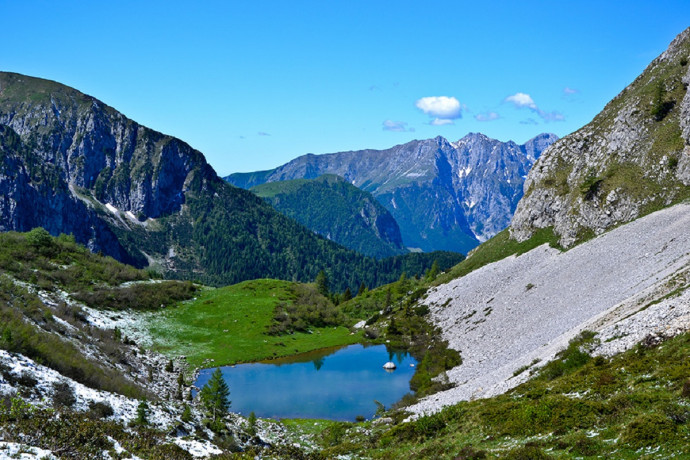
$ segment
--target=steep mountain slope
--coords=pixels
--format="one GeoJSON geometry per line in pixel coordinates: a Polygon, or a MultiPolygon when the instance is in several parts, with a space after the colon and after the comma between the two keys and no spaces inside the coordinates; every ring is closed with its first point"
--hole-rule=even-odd
{"type": "Polygon", "coordinates": [[[557,142],[544,153],[531,170],[525,183],[525,195],[518,206],[511,224],[511,235],[520,240],[528,239],[535,229],[553,226],[563,246],[568,246],[587,237],[690,196],[690,95],[687,90],[690,80],[690,29],[686,29],[672,42],[667,50],[652,62],[638,78],[617,96],[586,126],[557,142]]]}
{"type": "MultiPolygon", "coordinates": [[[[676,38],[667,50],[587,126],[555,143],[544,152],[529,174],[523,196],[511,224],[510,234],[528,248],[533,240],[554,242],[559,240],[566,252],[543,245],[518,256],[512,256],[484,265],[435,288],[423,303],[431,310],[433,321],[440,326],[451,347],[461,351],[464,363],[447,374],[459,386],[421,402],[412,409],[420,413],[462,400],[499,394],[527,379],[524,369],[540,367],[584,329],[599,333],[600,342],[592,352],[607,355],[625,350],[644,340],[652,344],[690,329],[690,239],[687,229],[690,224],[690,206],[687,202],[669,206],[690,197],[690,129],[690,96],[686,93],[690,77],[690,28],[676,38]]],[[[520,245],[504,233],[497,242],[491,241],[469,256],[464,265],[469,265],[475,257],[495,256],[494,261],[520,245]]]]}
{"type": "Polygon", "coordinates": [[[328,269],[335,290],[357,289],[361,282],[374,286],[397,279],[404,268],[405,262],[390,262],[386,265],[364,257],[316,235],[292,220],[283,216],[254,194],[231,186],[219,178],[201,154],[180,140],[143,127],[94,98],[58,83],[11,73],[0,73],[0,147],[2,155],[0,174],[0,230],[26,231],[39,225],[54,233],[73,233],[78,241],[91,248],[140,267],[150,264],[170,277],[199,279],[209,284],[231,284],[242,280],[266,277],[312,281],[320,269],[328,269]]]}
{"type": "Polygon", "coordinates": [[[381,258],[405,253],[398,224],[388,211],[370,194],[350,184],[339,176],[331,175],[324,175],[314,179],[301,179],[273,182],[253,187],[251,191],[266,200],[277,210],[323,236],[344,246],[369,256],[381,258]]]}
{"type": "Polygon", "coordinates": [[[628,349],[649,335],[672,336],[690,329],[690,234],[686,231],[690,223],[690,204],[679,204],[624,225],[565,252],[544,245],[517,257],[512,256],[430,290],[422,303],[430,308],[434,323],[440,326],[451,347],[461,353],[464,363],[448,372],[448,377],[457,387],[425,399],[410,409],[420,414],[460,401],[500,394],[526,380],[528,373],[517,375],[528,367],[538,368],[551,359],[584,329],[601,333],[601,345],[595,353],[610,354],[628,349]]]}
{"type": "Polygon", "coordinates": [[[305,155],[273,170],[229,175],[226,180],[240,187],[249,188],[262,183],[304,178],[314,178],[326,173],[339,175],[356,186],[373,194],[391,213],[399,225],[404,244],[410,248],[420,248],[425,251],[440,249],[466,252],[506,227],[521,196],[524,178],[541,151],[557,139],[553,134],[542,134],[522,145],[494,140],[480,134],[469,134],[454,144],[441,137],[419,141],[414,141],[385,150],[368,150],[320,155],[305,155]]]}

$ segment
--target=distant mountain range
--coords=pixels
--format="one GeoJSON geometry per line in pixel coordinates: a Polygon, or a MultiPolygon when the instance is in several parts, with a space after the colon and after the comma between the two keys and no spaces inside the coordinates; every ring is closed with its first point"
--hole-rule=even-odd
{"type": "Polygon", "coordinates": [[[521,145],[512,142],[501,142],[480,134],[469,134],[453,144],[442,137],[420,141],[416,140],[384,150],[362,150],[319,155],[308,154],[297,158],[275,169],[250,173],[235,173],[225,178],[229,183],[247,189],[265,183],[299,179],[312,179],[325,174],[336,174],[363,190],[371,193],[388,210],[398,223],[404,244],[408,248],[426,251],[443,250],[466,252],[507,227],[517,204],[522,196],[524,179],[532,165],[544,150],[558,138],[552,134],[541,134],[521,145]]]}
{"type": "Polygon", "coordinates": [[[254,194],[231,186],[217,176],[202,154],[182,141],[140,125],[98,100],[59,83],[0,71],[0,231],[27,231],[40,225],[53,234],[72,233],[77,240],[90,248],[139,267],[150,266],[169,277],[195,279],[218,285],[265,277],[312,282],[320,270],[326,269],[334,290],[357,289],[361,282],[371,287],[396,280],[404,270],[412,274],[423,272],[436,259],[447,268],[462,259],[459,254],[414,255],[379,261],[361,255],[315,234],[293,220],[283,216],[254,194]]]}
{"type": "Polygon", "coordinates": [[[333,175],[324,175],[314,179],[299,179],[287,181],[272,182],[253,187],[251,191],[268,201],[275,209],[299,222],[322,236],[363,254],[378,258],[382,258],[406,253],[398,225],[390,213],[370,194],[352,185],[339,176],[333,175]]]}

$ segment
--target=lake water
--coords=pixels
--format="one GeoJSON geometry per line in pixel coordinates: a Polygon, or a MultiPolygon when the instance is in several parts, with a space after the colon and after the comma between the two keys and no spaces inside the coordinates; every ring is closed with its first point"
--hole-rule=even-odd
{"type": "MultiPolygon", "coordinates": [[[[358,344],[334,350],[324,350],[271,361],[221,367],[222,373],[230,388],[231,411],[247,416],[254,410],[257,417],[278,419],[285,418],[315,418],[348,421],[353,421],[360,414],[368,419],[373,418],[377,408],[374,400],[381,402],[388,408],[410,391],[409,382],[415,370],[416,360],[406,353],[389,351],[385,345],[365,346],[358,344]],[[398,368],[390,373],[381,367],[388,361],[393,361],[398,368]]],[[[201,370],[195,384],[199,389],[206,384],[215,368],[201,370]]]]}

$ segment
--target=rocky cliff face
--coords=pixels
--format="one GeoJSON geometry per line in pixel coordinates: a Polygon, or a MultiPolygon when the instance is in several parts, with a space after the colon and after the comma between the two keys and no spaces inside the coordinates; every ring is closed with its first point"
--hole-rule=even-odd
{"type": "Polygon", "coordinates": [[[674,40],[666,51],[653,61],[637,79],[610,102],[594,120],[576,132],[562,139],[546,150],[531,170],[524,185],[525,195],[518,206],[511,224],[511,235],[518,240],[528,239],[536,229],[553,226],[563,246],[567,246],[619,224],[690,197],[690,96],[687,91],[690,80],[690,28],[674,40]]]}
{"type": "Polygon", "coordinates": [[[344,246],[369,256],[380,258],[403,254],[407,252],[404,248],[398,224],[389,212],[369,193],[357,188],[337,175],[323,175],[316,179],[283,181],[268,183],[254,187],[250,190],[268,201],[273,207],[285,215],[294,219],[319,234],[344,246]]]}
{"type": "Polygon", "coordinates": [[[154,218],[179,210],[192,175],[197,174],[206,179],[215,176],[200,153],[181,141],[141,126],[96,99],[56,83],[10,73],[0,73],[0,123],[12,129],[43,163],[53,165],[61,181],[91,191],[99,201],[112,204],[115,208],[131,212],[143,218],[150,217],[154,218]]]}
{"type": "Polygon", "coordinates": [[[226,180],[240,187],[250,187],[261,183],[303,178],[314,178],[326,173],[339,175],[354,185],[373,194],[383,206],[389,210],[399,225],[405,246],[426,251],[440,249],[466,252],[507,226],[517,203],[522,195],[522,185],[528,170],[544,148],[557,139],[555,135],[543,133],[521,146],[511,142],[504,143],[479,134],[470,134],[453,144],[441,137],[419,141],[414,141],[385,150],[369,150],[321,155],[304,155],[274,170],[228,176],[226,180]]]}

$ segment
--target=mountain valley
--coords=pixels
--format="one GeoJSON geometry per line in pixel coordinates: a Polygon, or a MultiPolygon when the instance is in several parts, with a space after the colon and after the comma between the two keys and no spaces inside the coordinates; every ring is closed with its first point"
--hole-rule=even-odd
{"type": "MultiPolygon", "coordinates": [[[[2,71],[0,78],[0,456],[24,458],[279,459],[471,459],[690,458],[690,232],[690,27],[587,125],[563,138],[543,133],[521,146],[470,133],[453,144],[442,137],[406,143],[389,149],[302,156],[273,170],[219,177],[201,154],[180,140],[143,127],[94,98],[54,82],[2,71]],[[375,400],[376,415],[349,421],[256,418],[232,413],[233,384],[226,395],[219,381],[195,387],[200,371],[246,363],[279,365],[277,358],[352,344],[388,346],[391,364],[398,349],[416,360],[408,394],[390,408],[375,400]],[[467,252],[407,252],[411,249],[467,252]]],[[[342,375],[343,385],[359,383],[356,373],[342,375]]]]}

